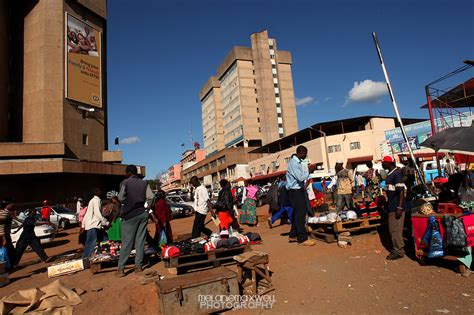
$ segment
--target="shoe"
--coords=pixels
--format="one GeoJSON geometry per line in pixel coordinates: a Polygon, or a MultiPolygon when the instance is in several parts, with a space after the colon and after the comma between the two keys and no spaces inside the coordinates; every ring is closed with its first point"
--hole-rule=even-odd
{"type": "Polygon", "coordinates": [[[295,237],[289,237],[288,241],[289,239],[289,243],[296,242],[297,242],[297,238],[295,237]]]}
{"type": "Polygon", "coordinates": [[[307,240],[303,242],[298,244],[298,245],[303,246],[312,246],[316,245],[316,242],[314,240],[308,239],[307,240]]]}
{"type": "Polygon", "coordinates": [[[269,229],[272,229],[273,226],[272,225],[271,218],[269,218],[268,217],[267,222],[269,229]]]}
{"type": "Polygon", "coordinates": [[[142,267],[135,267],[134,273],[135,272],[137,274],[141,274],[143,272],[144,268],[142,267]]]}
{"type": "Polygon", "coordinates": [[[116,273],[116,276],[119,277],[124,277],[126,275],[123,269],[118,269],[116,273]]]}
{"type": "Polygon", "coordinates": [[[391,261],[399,259],[404,257],[404,255],[400,255],[395,253],[390,253],[386,258],[386,260],[391,260],[391,261]]]}

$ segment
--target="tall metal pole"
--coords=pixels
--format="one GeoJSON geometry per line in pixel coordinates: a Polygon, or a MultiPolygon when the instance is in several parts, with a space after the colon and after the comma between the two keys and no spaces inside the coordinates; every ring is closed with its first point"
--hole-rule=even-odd
{"type": "Polygon", "coordinates": [[[408,138],[401,118],[399,113],[398,106],[395,99],[388,74],[384,63],[380,47],[377,38],[376,33],[372,32],[374,42],[385,78],[387,86],[398,122],[399,122],[400,128],[411,157],[417,173],[421,181],[427,190],[430,191],[426,184],[425,180],[417,164],[408,138]]]}
{"type": "Polygon", "coordinates": [[[323,135],[325,149],[325,153],[326,159],[327,167],[326,171],[329,172],[330,165],[329,160],[328,150],[327,145],[326,133],[320,130],[316,129],[312,127],[308,127],[311,129],[318,132],[323,135]]]}

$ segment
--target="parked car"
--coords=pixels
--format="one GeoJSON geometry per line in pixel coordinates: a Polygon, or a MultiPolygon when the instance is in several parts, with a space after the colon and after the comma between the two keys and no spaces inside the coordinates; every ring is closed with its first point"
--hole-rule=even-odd
{"type": "MultiPolygon", "coordinates": [[[[54,225],[43,223],[39,223],[35,226],[34,230],[36,235],[40,240],[42,244],[48,243],[53,241],[55,237],[56,233],[56,229],[54,225]]],[[[12,222],[12,231],[16,231],[18,227],[22,224],[23,221],[15,218],[12,222]]],[[[23,228],[21,228],[16,234],[11,233],[12,242],[15,245],[19,238],[22,232],[23,228]]]]}
{"type": "MultiPolygon", "coordinates": [[[[427,183],[431,183],[434,179],[438,179],[439,175],[437,167],[437,162],[435,161],[426,161],[422,163],[422,170],[425,178],[425,182],[427,183]]],[[[442,163],[445,161],[440,161],[441,169],[441,177],[444,177],[444,167],[446,163],[442,163]]]]}
{"type": "Polygon", "coordinates": [[[185,204],[179,203],[169,203],[168,201],[169,207],[170,205],[171,211],[172,219],[186,217],[191,215],[195,212],[194,211],[193,207],[190,206],[185,204]]]}
{"type": "Polygon", "coordinates": [[[190,200],[187,196],[188,195],[173,195],[175,194],[166,196],[166,201],[171,204],[183,204],[189,206],[189,207],[194,208],[194,202],[190,200]]]}
{"type": "MultiPolygon", "coordinates": [[[[78,224],[78,218],[75,212],[67,208],[60,206],[52,206],[52,211],[50,217],[50,222],[55,225],[59,228],[64,229],[76,224],[78,224]]],[[[40,207],[35,208],[35,209],[40,217],[41,217],[41,207],[40,207]]]]}

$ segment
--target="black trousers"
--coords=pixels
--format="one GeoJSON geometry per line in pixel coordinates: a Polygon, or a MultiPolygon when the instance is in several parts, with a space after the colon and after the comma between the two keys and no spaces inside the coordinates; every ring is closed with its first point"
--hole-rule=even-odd
{"type": "Polygon", "coordinates": [[[297,237],[298,243],[301,243],[307,240],[307,233],[305,223],[306,218],[306,214],[310,211],[307,195],[305,190],[301,189],[299,190],[288,190],[289,198],[293,209],[293,213],[292,224],[290,232],[289,237],[297,237]]]}
{"type": "Polygon", "coordinates": [[[20,261],[24,252],[29,245],[36,253],[40,258],[42,261],[46,261],[48,257],[41,245],[40,240],[37,236],[33,235],[26,235],[22,234],[18,240],[16,246],[16,263],[17,265],[20,261]]]}
{"type": "Polygon", "coordinates": [[[192,234],[192,238],[196,238],[201,236],[201,232],[202,233],[209,237],[212,233],[213,232],[209,229],[205,227],[205,223],[206,215],[204,215],[198,212],[195,212],[195,217],[193,225],[192,234]]]}

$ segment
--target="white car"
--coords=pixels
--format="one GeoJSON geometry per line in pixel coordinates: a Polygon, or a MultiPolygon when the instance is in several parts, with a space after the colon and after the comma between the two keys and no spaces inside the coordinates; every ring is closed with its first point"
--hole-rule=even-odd
{"type": "MultiPolygon", "coordinates": [[[[57,226],[59,228],[64,229],[72,225],[78,224],[78,218],[75,212],[67,208],[66,208],[59,206],[52,206],[52,211],[50,215],[50,222],[57,226]]],[[[41,218],[41,207],[40,207],[35,208],[35,209],[41,218]]]]}
{"type": "Polygon", "coordinates": [[[192,201],[187,200],[187,198],[182,197],[184,196],[178,195],[173,194],[171,195],[166,196],[166,201],[171,204],[183,204],[188,206],[192,208],[194,212],[194,202],[192,201]]]}
{"type": "MultiPolygon", "coordinates": [[[[40,240],[42,244],[48,243],[53,241],[55,237],[56,233],[56,228],[53,226],[49,224],[39,224],[37,225],[36,225],[34,230],[36,235],[40,240]]],[[[12,224],[11,230],[12,232],[17,230],[18,228],[22,223],[23,222],[18,219],[13,219],[12,224]]],[[[15,234],[11,233],[12,243],[15,245],[19,238],[22,232],[23,228],[22,228],[17,232],[15,234]]]]}

